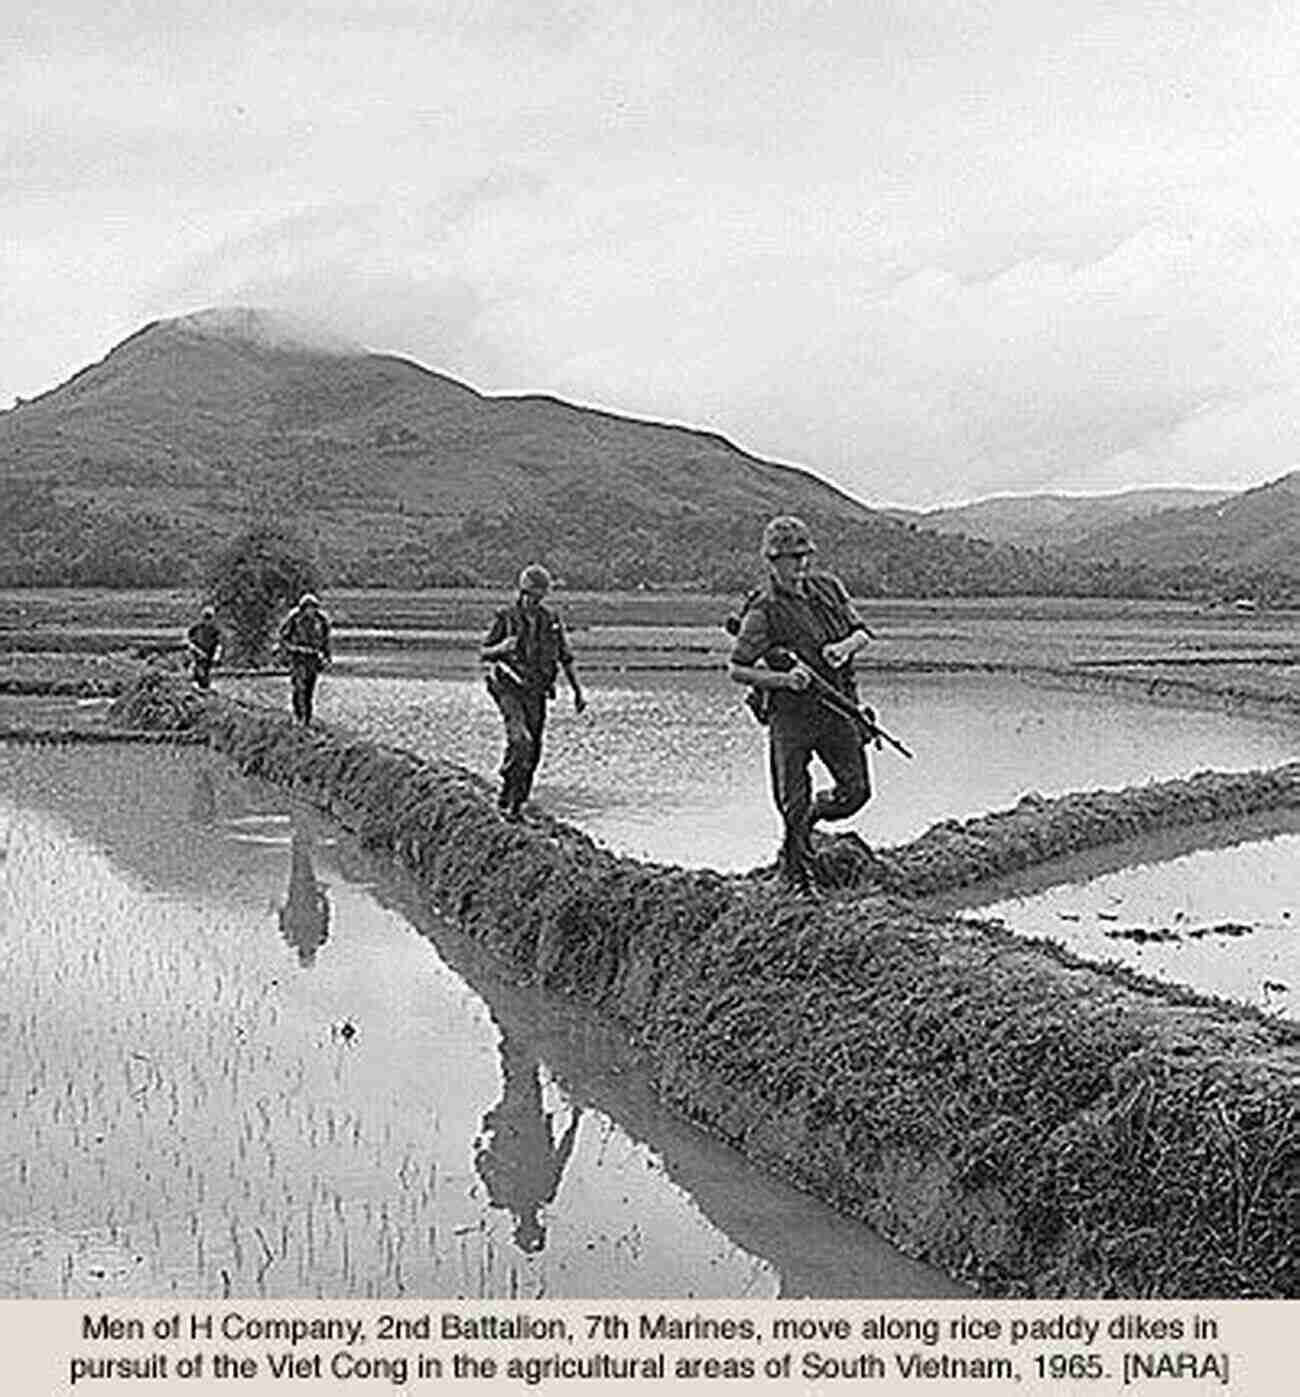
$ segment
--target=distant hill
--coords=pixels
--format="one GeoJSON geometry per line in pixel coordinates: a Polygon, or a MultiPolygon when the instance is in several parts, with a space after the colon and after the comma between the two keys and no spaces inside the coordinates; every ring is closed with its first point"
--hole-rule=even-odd
{"type": "MultiPolygon", "coordinates": [[[[713,433],[583,408],[546,396],[491,396],[397,356],[375,354],[277,313],[232,307],[149,323],[61,386],[0,415],[0,585],[184,585],[197,580],[211,551],[252,520],[271,517],[291,524],[317,548],[325,580],[336,585],[500,585],[528,559],[542,559],[571,585],[592,587],[689,586],[730,590],[753,581],[761,523],[776,512],[799,512],[815,527],[825,558],[859,593],[871,595],[1082,594],[1135,595],[1204,594],[1226,585],[1195,561],[1188,567],[1171,535],[1167,576],[1121,535],[1094,554],[1011,547],[875,511],[804,470],[754,457],[713,433]]],[[[1194,559],[1212,555],[1198,534],[1194,559]]]]}
{"type": "Polygon", "coordinates": [[[571,491],[604,490],[637,505],[671,512],[674,507],[772,509],[785,503],[853,518],[867,517],[866,508],[806,472],[752,458],[716,435],[579,408],[548,397],[491,397],[411,362],[302,338],[267,311],[207,311],[147,326],[65,384],[0,417],[0,461],[27,477],[57,480],[66,490],[92,489],[105,504],[146,484],[172,509],[206,511],[222,502],[212,492],[239,488],[272,472],[299,484],[304,501],[386,518],[398,503],[432,521],[455,523],[474,510],[498,514],[510,500],[571,491]]]}
{"type": "Polygon", "coordinates": [[[504,581],[527,556],[544,556],[572,581],[605,586],[668,582],[726,585],[751,573],[760,523],[774,512],[798,512],[816,523],[840,564],[880,591],[956,585],[974,576],[988,549],[915,534],[800,469],[755,458],[716,434],[589,410],[545,396],[491,396],[399,357],[372,354],[274,313],[244,308],[205,311],[147,325],[59,387],[0,415],[0,504],[12,544],[9,583],[171,580],[254,515],[286,517],[316,541],[330,580],[372,583],[504,581]]]}
{"type": "Polygon", "coordinates": [[[1274,572],[1300,580],[1300,471],[1294,471],[1277,480],[1200,507],[1164,510],[1141,520],[1132,520],[1090,533],[1069,550],[1076,559],[1095,561],[1141,562],[1150,568],[1180,568],[1194,562],[1204,567],[1245,574],[1274,572]]]}
{"type": "Polygon", "coordinates": [[[939,533],[959,533],[1000,543],[1029,547],[1069,548],[1093,533],[1165,510],[1215,504],[1229,497],[1231,492],[1210,490],[1159,488],[1093,496],[1050,494],[990,497],[964,505],[921,511],[886,511],[893,517],[939,533]]]}

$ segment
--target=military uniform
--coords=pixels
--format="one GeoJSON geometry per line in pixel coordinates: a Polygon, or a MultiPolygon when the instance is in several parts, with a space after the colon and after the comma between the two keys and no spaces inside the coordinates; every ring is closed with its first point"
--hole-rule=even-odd
{"type": "Polygon", "coordinates": [[[541,755],[548,700],[554,697],[559,668],[573,663],[561,619],[543,603],[525,606],[518,601],[497,611],[482,646],[486,649],[512,637],[515,643],[509,656],[492,663],[487,676],[487,687],[505,722],[506,746],[501,769],[501,788],[498,804],[503,811],[516,813],[529,797],[541,755]]]}
{"type": "MultiPolygon", "coordinates": [[[[780,865],[784,876],[795,882],[807,880],[810,830],[816,821],[846,819],[862,808],[871,795],[869,770],[861,736],[852,720],[820,701],[812,690],[797,691],[780,689],[765,692],[770,737],[769,754],[773,796],[785,826],[780,865]],[[832,787],[813,796],[809,768],[813,754],[820,758],[833,779],[832,787]]],[[[762,662],[773,668],[791,669],[792,661],[776,657],[776,651],[791,651],[800,662],[856,704],[856,688],[849,666],[833,667],[823,658],[822,648],[863,628],[841,583],[830,574],[811,574],[800,589],[784,589],[774,581],[747,601],[731,656],[731,663],[748,668],[762,662]]]]}
{"type": "Polygon", "coordinates": [[[315,606],[305,607],[300,603],[286,618],[280,627],[278,643],[288,662],[290,671],[292,711],[296,721],[307,725],[312,720],[314,694],[320,671],[330,659],[331,626],[324,611],[315,606]]]}
{"type": "Polygon", "coordinates": [[[188,629],[186,638],[190,651],[192,678],[200,689],[209,689],[211,673],[222,638],[221,630],[213,620],[205,616],[188,629]]]}

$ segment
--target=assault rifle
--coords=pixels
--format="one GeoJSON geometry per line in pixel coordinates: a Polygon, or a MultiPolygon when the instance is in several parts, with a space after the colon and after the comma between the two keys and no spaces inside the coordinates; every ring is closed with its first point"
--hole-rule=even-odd
{"type": "Polygon", "coordinates": [[[914,754],[899,740],[879,725],[870,707],[859,705],[831,684],[790,650],[785,648],[775,648],[768,652],[769,663],[773,659],[782,664],[800,664],[810,677],[809,689],[822,703],[850,720],[858,730],[864,743],[878,746],[885,742],[906,759],[914,759],[914,754]]]}

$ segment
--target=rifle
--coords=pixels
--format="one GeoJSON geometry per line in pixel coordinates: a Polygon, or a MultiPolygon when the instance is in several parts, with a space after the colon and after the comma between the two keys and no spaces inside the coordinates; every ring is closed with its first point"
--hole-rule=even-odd
{"type": "Polygon", "coordinates": [[[279,641],[279,650],[286,656],[301,656],[313,659],[321,668],[328,662],[326,655],[322,648],[279,641]]]}
{"type": "Polygon", "coordinates": [[[488,672],[490,679],[498,684],[503,683],[517,690],[523,691],[528,687],[523,677],[508,659],[497,659],[489,663],[488,672]]]}
{"type": "Polygon", "coordinates": [[[810,690],[822,703],[850,720],[858,730],[864,743],[871,743],[878,747],[884,741],[905,758],[914,760],[914,754],[899,740],[878,724],[872,711],[855,703],[787,648],[778,647],[769,652],[769,659],[800,664],[810,675],[810,690]]]}

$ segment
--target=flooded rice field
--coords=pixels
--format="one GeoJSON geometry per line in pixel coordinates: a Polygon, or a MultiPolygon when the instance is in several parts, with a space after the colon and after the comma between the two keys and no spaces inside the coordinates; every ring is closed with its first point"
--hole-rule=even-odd
{"type": "MultiPolygon", "coordinates": [[[[959,1293],[947,1278],[898,1254],[872,1233],[773,1181],[659,1107],[624,1041],[583,1012],[507,982],[476,947],[437,920],[396,870],[363,854],[334,828],[198,750],[0,747],[0,1109],[5,1123],[0,1155],[0,1294],[15,1296],[157,1295],[314,1296],[935,1296],[959,1293]]],[[[423,687],[402,698],[438,733],[441,710],[479,716],[459,689],[423,687]]],[[[656,723],[667,695],[618,689],[606,695],[601,732],[621,706],[656,723]]],[[[331,718],[366,694],[331,685],[331,718]]],[[[571,739],[566,750],[593,781],[591,750],[571,739]]]]}
{"type": "Polygon", "coordinates": [[[975,915],[982,919],[998,919],[1019,933],[1050,938],[1091,960],[1117,962],[1149,975],[1300,1022],[1300,829],[1219,847],[1197,849],[982,903],[975,915]]]}
{"type": "MultiPolygon", "coordinates": [[[[1029,791],[1044,795],[1181,777],[1206,769],[1230,771],[1274,766],[1296,758],[1295,731],[1270,719],[1154,706],[1135,696],[1073,691],[996,674],[867,675],[861,687],[885,726],[911,748],[916,759],[908,762],[888,750],[871,758],[876,795],[860,815],[845,825],[876,846],[906,842],[939,820],[965,818],[1014,804],[1029,791]]],[[[685,866],[744,870],[771,859],[780,833],[767,786],[766,734],[741,705],[742,690],[719,671],[627,674],[593,673],[586,682],[591,707],[579,718],[565,691],[551,707],[546,753],[534,793],[536,800],[617,851],[685,866]]],[[[322,720],[425,755],[454,760],[489,777],[495,773],[501,752],[501,721],[480,680],[367,678],[328,674],[321,682],[317,709],[322,720]]],[[[287,680],[223,680],[221,690],[284,707],[287,680]]]]}

